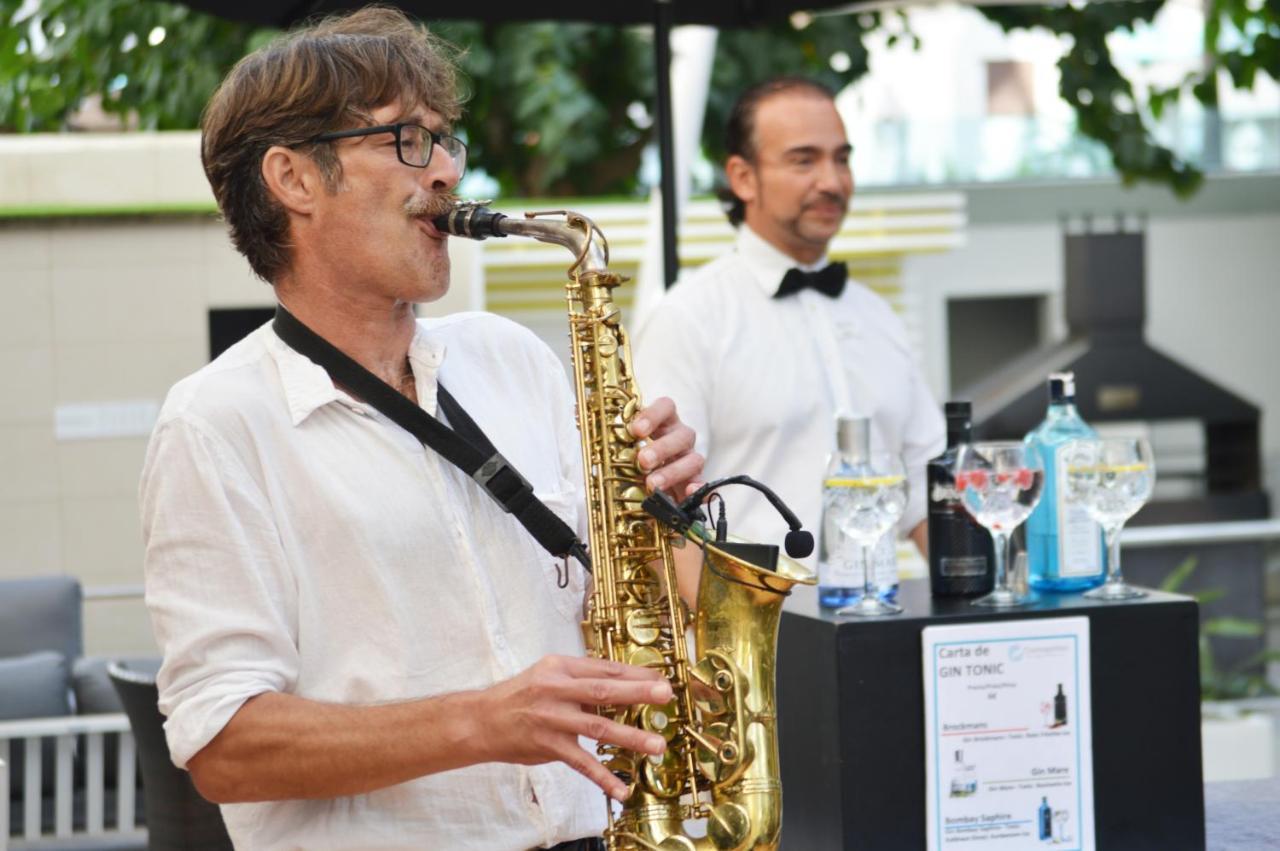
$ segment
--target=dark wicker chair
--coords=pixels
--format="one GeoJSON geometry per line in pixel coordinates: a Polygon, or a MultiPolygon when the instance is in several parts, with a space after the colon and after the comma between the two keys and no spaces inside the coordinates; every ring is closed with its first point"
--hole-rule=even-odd
{"type": "Polygon", "coordinates": [[[202,797],[196,789],[188,773],[173,766],[163,729],[164,719],[157,706],[158,692],[153,671],[136,670],[114,663],[108,669],[112,682],[122,702],[135,738],[142,777],[147,819],[149,848],[158,851],[233,851],[219,808],[202,797]]]}

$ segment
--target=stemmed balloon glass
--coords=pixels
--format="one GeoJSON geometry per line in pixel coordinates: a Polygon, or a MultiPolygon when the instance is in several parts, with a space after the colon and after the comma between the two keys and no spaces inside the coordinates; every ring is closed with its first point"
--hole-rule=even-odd
{"type": "Polygon", "coordinates": [[[1066,498],[1082,505],[1103,530],[1107,546],[1107,578],[1104,584],[1084,594],[1087,598],[1103,600],[1123,600],[1145,596],[1146,592],[1124,583],[1121,571],[1119,537],[1125,522],[1139,510],[1151,496],[1155,479],[1155,466],[1149,442],[1142,438],[1075,439],[1062,447],[1066,464],[1066,498]]]}
{"type": "Polygon", "coordinates": [[[962,446],[957,456],[953,473],[959,500],[969,514],[992,534],[996,566],[995,588],[992,592],[974,601],[974,605],[1004,607],[1021,605],[1034,599],[1031,595],[1019,593],[1009,585],[1010,538],[1013,531],[1027,519],[1039,500],[1043,484],[1043,466],[1036,451],[1019,442],[985,442],[962,446]]]}
{"type": "Polygon", "coordinates": [[[861,616],[875,616],[901,613],[901,606],[881,599],[876,595],[873,585],[872,548],[901,517],[907,502],[907,481],[900,457],[890,453],[874,452],[824,481],[824,493],[828,512],[842,533],[860,547],[864,578],[864,593],[856,602],[838,610],[838,614],[861,616]]]}
{"type": "Polygon", "coordinates": [[[1066,832],[1066,828],[1070,814],[1064,809],[1057,809],[1052,811],[1052,816],[1055,826],[1052,836],[1054,844],[1066,844],[1070,843],[1071,839],[1066,832]]]}

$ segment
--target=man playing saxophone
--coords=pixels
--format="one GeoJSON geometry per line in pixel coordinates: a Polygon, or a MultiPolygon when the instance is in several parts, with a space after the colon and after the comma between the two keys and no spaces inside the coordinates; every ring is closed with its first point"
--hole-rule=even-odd
{"type": "MultiPolygon", "coordinates": [[[[141,485],[147,602],[164,660],[158,679],[170,751],[204,795],[220,804],[231,836],[240,849],[478,849],[593,848],[605,820],[597,786],[620,798],[626,789],[579,741],[583,737],[653,755],[665,750],[663,738],[597,715],[594,707],[667,703],[673,691],[656,670],[584,657],[580,625],[584,573],[556,562],[470,479],[263,326],[171,390],[149,444],[141,485]]],[[[494,316],[470,313],[432,321],[416,321],[412,305],[441,297],[450,283],[446,241],[430,220],[446,209],[465,165],[466,148],[449,132],[460,111],[451,49],[391,10],[368,9],[287,35],[242,60],[214,94],[203,120],[202,161],[235,245],[289,313],[427,412],[435,415],[445,386],[546,504],[571,526],[582,530],[582,476],[572,392],[557,358],[528,331],[494,316]]],[[[682,497],[698,485],[703,463],[669,399],[642,408],[627,428],[645,442],[637,458],[648,488],[682,497]]]]}

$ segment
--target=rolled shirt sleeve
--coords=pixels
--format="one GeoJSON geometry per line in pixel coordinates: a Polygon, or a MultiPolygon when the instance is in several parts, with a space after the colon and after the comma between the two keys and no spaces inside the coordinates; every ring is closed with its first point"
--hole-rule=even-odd
{"type": "Polygon", "coordinates": [[[139,490],[145,551],[146,602],[164,662],[157,676],[160,710],[167,718],[165,729],[173,763],[181,768],[216,736],[247,699],[264,692],[289,691],[299,671],[294,587],[266,498],[234,453],[205,425],[186,417],[160,423],[149,445],[139,490]]]}

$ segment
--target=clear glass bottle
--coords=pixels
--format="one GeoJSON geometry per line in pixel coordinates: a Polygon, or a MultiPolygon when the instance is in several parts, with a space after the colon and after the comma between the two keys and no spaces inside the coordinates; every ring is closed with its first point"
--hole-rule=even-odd
{"type": "Polygon", "coordinates": [[[994,557],[992,536],[963,509],[955,490],[953,469],[960,446],[971,442],[971,406],[970,402],[948,401],[944,408],[947,426],[947,444],[943,454],[929,461],[926,468],[927,481],[928,547],[931,590],[934,596],[971,596],[990,592],[994,585],[994,557]]]}
{"type": "Polygon", "coordinates": [[[952,767],[952,775],[950,789],[950,797],[968,797],[977,793],[977,778],[974,766],[965,762],[962,750],[955,750],[955,761],[952,767]]]}
{"type": "Polygon", "coordinates": [[[1044,466],[1045,475],[1041,500],[1026,522],[1026,538],[1030,584],[1034,590],[1061,592],[1084,590],[1101,584],[1105,579],[1102,530],[1083,507],[1065,500],[1065,476],[1058,450],[1071,439],[1096,437],[1096,432],[1081,419],[1074,405],[1075,390],[1073,373],[1063,372],[1049,375],[1049,404],[1045,420],[1025,437],[1027,444],[1037,449],[1044,466]]]}
{"type": "MultiPolygon", "coordinates": [[[[863,594],[863,573],[859,547],[841,532],[837,520],[827,508],[828,500],[824,498],[822,518],[819,529],[818,554],[819,599],[823,606],[838,608],[855,603],[863,594]]],[[[866,418],[840,417],[837,421],[837,449],[828,459],[824,480],[854,476],[870,455],[870,420],[866,418]]],[[[898,592],[898,574],[896,556],[896,530],[890,529],[877,543],[872,553],[873,573],[872,581],[876,596],[888,601],[894,600],[898,592]]]]}

